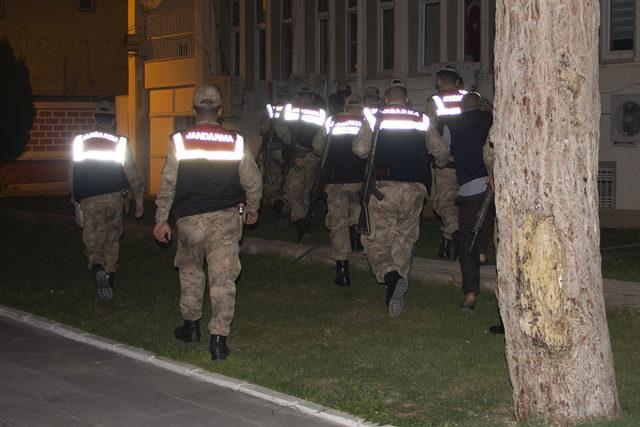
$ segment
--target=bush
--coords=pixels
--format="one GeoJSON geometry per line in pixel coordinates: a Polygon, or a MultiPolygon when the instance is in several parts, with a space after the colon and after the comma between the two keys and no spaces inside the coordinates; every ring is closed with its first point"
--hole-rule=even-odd
{"type": "Polygon", "coordinates": [[[26,146],[35,117],[36,111],[34,106],[29,71],[23,58],[16,58],[9,42],[6,38],[0,38],[0,165],[13,161],[25,152],[26,146]]]}

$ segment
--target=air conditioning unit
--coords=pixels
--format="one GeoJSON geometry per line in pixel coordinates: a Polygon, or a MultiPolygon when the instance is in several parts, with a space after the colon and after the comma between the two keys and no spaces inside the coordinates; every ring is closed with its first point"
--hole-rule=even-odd
{"type": "Polygon", "coordinates": [[[640,142],[640,94],[626,94],[622,95],[611,95],[611,113],[610,117],[611,121],[611,142],[616,145],[624,145],[637,146],[640,142]]]}
{"type": "Polygon", "coordinates": [[[212,75],[207,78],[207,84],[218,87],[222,93],[223,101],[223,117],[242,117],[244,103],[243,100],[243,90],[242,81],[239,76],[212,75]]]}

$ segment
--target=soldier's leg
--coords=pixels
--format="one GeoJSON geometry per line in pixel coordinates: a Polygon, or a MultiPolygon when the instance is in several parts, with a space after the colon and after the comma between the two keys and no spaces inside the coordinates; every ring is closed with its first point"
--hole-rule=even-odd
{"type": "Polygon", "coordinates": [[[285,179],[284,194],[285,200],[289,207],[290,211],[291,220],[296,221],[304,218],[306,213],[306,206],[304,206],[305,176],[302,166],[302,161],[298,158],[295,162],[296,167],[292,167],[285,179]]]}
{"type": "Polygon", "coordinates": [[[441,220],[441,231],[443,238],[451,240],[457,230],[458,232],[458,214],[457,207],[455,203],[455,199],[457,195],[458,189],[457,179],[455,169],[451,168],[435,169],[435,175],[436,191],[434,199],[434,210],[441,220]]]}
{"type": "Polygon", "coordinates": [[[270,170],[272,179],[272,183],[268,183],[265,178],[263,189],[263,194],[264,204],[267,205],[274,206],[275,201],[283,199],[282,188],[283,177],[281,163],[282,161],[281,150],[274,150],[272,153],[272,158],[270,162],[270,170]]]}
{"type": "Polygon", "coordinates": [[[346,184],[349,189],[349,229],[351,250],[354,252],[359,252],[363,250],[363,248],[360,235],[355,231],[358,223],[361,210],[360,198],[360,194],[361,183],[355,183],[353,184],[346,184]]]}
{"type": "Polygon", "coordinates": [[[188,321],[196,321],[201,318],[205,281],[205,273],[203,269],[205,254],[205,242],[208,237],[209,213],[181,218],[177,223],[177,251],[174,264],[179,270],[180,286],[181,286],[180,307],[183,318],[188,321]]]}
{"type": "Polygon", "coordinates": [[[349,193],[345,191],[344,184],[330,184],[326,186],[327,204],[328,209],[325,223],[330,232],[332,248],[332,256],[334,261],[343,261],[349,259],[351,252],[349,237],[349,217],[349,193]]]}
{"type": "Polygon", "coordinates": [[[396,221],[395,212],[396,211],[393,200],[393,190],[389,187],[381,187],[380,190],[385,196],[384,200],[379,200],[373,195],[369,202],[370,235],[362,235],[362,242],[367,259],[378,282],[384,283],[385,274],[395,271],[396,267],[391,252],[391,248],[389,242],[391,241],[396,221]]]}
{"type": "Polygon", "coordinates": [[[212,307],[212,313],[209,325],[209,330],[212,335],[229,336],[230,326],[234,316],[236,289],[235,281],[240,273],[241,267],[239,256],[239,243],[241,226],[236,208],[232,208],[217,212],[213,216],[209,227],[212,232],[208,236],[206,246],[206,255],[208,267],[209,283],[209,289],[212,307]]]}
{"type": "Polygon", "coordinates": [[[99,197],[90,197],[81,201],[81,206],[84,216],[82,239],[85,249],[85,255],[88,260],[89,268],[97,264],[104,267],[106,263],[104,251],[106,232],[105,209],[99,197]]]}
{"type": "Polygon", "coordinates": [[[123,217],[125,200],[121,194],[115,194],[105,208],[106,233],[104,245],[104,251],[106,262],[105,269],[109,274],[113,273],[117,270],[119,250],[119,244],[123,231],[123,217]]]}
{"type": "Polygon", "coordinates": [[[402,184],[402,190],[399,194],[397,217],[397,221],[393,235],[393,239],[390,243],[394,264],[397,270],[403,278],[408,278],[412,260],[413,248],[419,237],[419,231],[420,217],[425,199],[427,195],[425,187],[420,184],[414,183],[402,184]]]}

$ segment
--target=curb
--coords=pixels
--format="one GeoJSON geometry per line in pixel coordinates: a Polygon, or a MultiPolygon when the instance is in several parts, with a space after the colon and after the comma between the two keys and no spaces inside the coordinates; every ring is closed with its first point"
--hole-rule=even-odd
{"type": "Polygon", "coordinates": [[[20,310],[0,305],[0,317],[38,328],[75,341],[157,367],[180,375],[235,391],[288,408],[292,408],[306,415],[343,426],[364,427],[379,426],[347,413],[339,411],[299,398],[274,391],[264,387],[208,371],[189,364],[175,361],[136,347],[129,346],[113,340],[106,338],[20,310]]]}

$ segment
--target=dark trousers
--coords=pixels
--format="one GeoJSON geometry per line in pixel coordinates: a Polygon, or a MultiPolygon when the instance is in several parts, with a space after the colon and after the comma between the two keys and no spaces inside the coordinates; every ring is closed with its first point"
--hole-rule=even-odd
{"type": "Polygon", "coordinates": [[[462,287],[465,294],[472,292],[479,292],[480,278],[480,264],[479,255],[482,248],[487,248],[490,242],[495,214],[495,209],[492,205],[486,216],[482,227],[476,240],[473,250],[469,254],[469,250],[473,237],[472,231],[479,211],[480,211],[484,196],[484,193],[472,196],[459,196],[455,199],[459,210],[459,257],[462,279],[462,287]]]}

